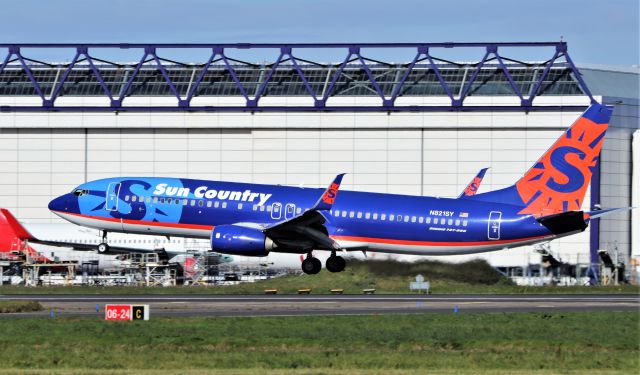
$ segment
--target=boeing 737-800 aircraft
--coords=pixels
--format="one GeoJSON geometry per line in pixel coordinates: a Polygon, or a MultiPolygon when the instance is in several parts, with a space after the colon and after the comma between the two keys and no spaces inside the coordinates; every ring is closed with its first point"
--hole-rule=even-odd
{"type": "MultiPolygon", "coordinates": [[[[474,194],[485,170],[455,199],[386,194],[339,190],[343,174],[338,175],[327,189],[306,188],[174,178],[116,177],[84,183],[69,193],[52,200],[49,205],[51,211],[70,222],[108,232],[122,232],[154,235],[208,238],[213,251],[235,255],[264,256],[270,252],[308,254],[301,267],[305,273],[314,274],[321,270],[321,262],[311,254],[313,249],[331,251],[325,267],[332,272],[343,271],[345,260],[337,255],[339,251],[365,251],[425,255],[469,254],[532,244],[584,231],[590,220],[613,210],[582,212],[581,206],[599,154],[612,112],[612,107],[593,104],[513,186],[485,193],[474,194]]],[[[98,246],[99,252],[109,252],[106,241],[98,246]]]]}

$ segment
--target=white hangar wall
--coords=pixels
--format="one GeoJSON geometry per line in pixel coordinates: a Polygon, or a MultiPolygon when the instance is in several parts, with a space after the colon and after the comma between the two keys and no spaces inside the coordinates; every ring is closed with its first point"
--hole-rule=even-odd
{"type": "MultiPolygon", "coordinates": [[[[0,205],[13,210],[18,218],[27,222],[52,222],[59,220],[47,210],[48,201],[87,180],[119,175],[168,176],[312,186],[325,186],[337,173],[348,172],[343,188],[390,193],[455,197],[481,167],[491,167],[480,190],[487,191],[507,186],[515,182],[574,120],[580,114],[575,112],[489,112],[436,113],[427,112],[377,113],[119,113],[0,113],[0,205]]],[[[552,242],[551,249],[565,261],[587,261],[589,256],[589,231],[552,242]]],[[[539,259],[531,247],[481,255],[496,265],[520,265],[539,259]]],[[[584,97],[553,97],[549,104],[589,104],[584,97]]],[[[500,98],[485,98],[481,104],[496,104],[500,98]]],[[[583,207],[590,207],[589,191],[583,207]]]]}

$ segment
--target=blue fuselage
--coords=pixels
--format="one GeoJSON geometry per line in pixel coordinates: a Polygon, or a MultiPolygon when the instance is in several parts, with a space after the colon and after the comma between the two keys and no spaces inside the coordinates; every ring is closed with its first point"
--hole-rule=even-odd
{"type": "MultiPolygon", "coordinates": [[[[82,225],[108,231],[202,238],[210,238],[213,228],[222,225],[251,225],[257,227],[272,225],[298,216],[314,206],[323,189],[171,178],[123,177],[93,181],[83,184],[70,193],[54,199],[49,206],[50,210],[69,221],[82,225]]],[[[464,254],[514,247],[552,239],[556,236],[530,215],[518,214],[522,207],[492,202],[347,191],[341,191],[331,210],[322,212],[328,235],[345,249],[429,255],[464,254]]]]}

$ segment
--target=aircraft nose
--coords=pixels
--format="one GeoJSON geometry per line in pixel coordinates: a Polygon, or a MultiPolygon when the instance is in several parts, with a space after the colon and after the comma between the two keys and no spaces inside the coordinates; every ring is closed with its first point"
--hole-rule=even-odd
{"type": "Polygon", "coordinates": [[[65,212],[69,210],[69,194],[66,194],[61,196],[57,197],[50,201],[48,207],[50,211],[60,211],[65,212]]]}

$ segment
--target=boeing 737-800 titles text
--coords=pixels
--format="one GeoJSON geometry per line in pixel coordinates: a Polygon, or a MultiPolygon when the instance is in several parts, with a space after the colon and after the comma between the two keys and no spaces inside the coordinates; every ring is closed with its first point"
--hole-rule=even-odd
{"type": "MultiPolygon", "coordinates": [[[[187,179],[182,178],[116,177],[84,183],[69,193],[52,200],[49,205],[51,211],[70,222],[108,232],[120,232],[155,235],[192,237],[209,239],[213,251],[235,255],[264,256],[270,252],[308,254],[302,265],[303,271],[311,274],[319,272],[322,263],[312,255],[312,250],[331,251],[325,267],[332,272],[343,271],[345,260],[338,255],[339,251],[367,251],[423,255],[469,254],[532,244],[584,231],[591,219],[613,210],[582,212],[581,206],[594,169],[596,165],[612,111],[611,107],[593,104],[514,185],[486,193],[475,194],[486,170],[482,170],[458,198],[452,199],[339,190],[343,177],[342,173],[325,189],[187,179]]],[[[97,247],[100,252],[110,252],[105,241],[97,247]]]]}

